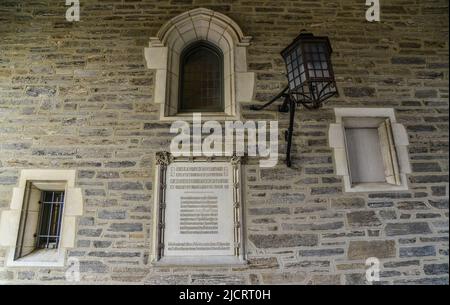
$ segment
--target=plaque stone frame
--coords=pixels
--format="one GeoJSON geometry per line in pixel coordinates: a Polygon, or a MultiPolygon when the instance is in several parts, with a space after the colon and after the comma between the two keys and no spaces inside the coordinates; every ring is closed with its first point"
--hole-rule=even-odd
{"type": "Polygon", "coordinates": [[[216,266],[225,265],[242,265],[246,264],[246,259],[244,243],[243,218],[243,176],[242,166],[244,162],[244,157],[235,156],[215,157],[195,157],[191,156],[187,157],[175,157],[169,152],[156,152],[156,171],[154,195],[153,226],[152,264],[157,266],[180,265],[192,266],[195,265],[212,265],[216,266]],[[165,237],[165,230],[166,226],[165,222],[166,204],[167,178],[168,177],[167,170],[169,165],[181,162],[187,162],[191,163],[202,162],[214,163],[215,162],[225,162],[231,165],[232,171],[230,174],[232,178],[232,185],[233,201],[232,205],[233,211],[233,255],[189,256],[164,256],[166,238],[165,237]]]}

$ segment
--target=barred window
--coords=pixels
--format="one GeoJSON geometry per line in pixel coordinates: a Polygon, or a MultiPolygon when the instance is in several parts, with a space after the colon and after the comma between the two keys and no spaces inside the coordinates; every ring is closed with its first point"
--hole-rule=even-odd
{"type": "Polygon", "coordinates": [[[205,112],[224,112],[223,93],[223,55],[220,49],[208,42],[204,41],[200,41],[192,44],[183,50],[180,60],[180,87],[179,112],[192,112],[196,111],[205,112]]]}
{"type": "Polygon", "coordinates": [[[60,191],[44,191],[42,194],[42,198],[40,204],[40,211],[39,226],[37,231],[37,235],[36,248],[41,249],[52,249],[57,248],[60,240],[61,224],[62,213],[64,201],[64,192],[60,191]]]}
{"type": "Polygon", "coordinates": [[[60,240],[64,203],[65,197],[65,191],[61,190],[50,190],[45,187],[51,187],[52,183],[34,183],[29,181],[26,186],[22,208],[15,254],[15,259],[21,258],[42,249],[58,249],[60,240]]]}

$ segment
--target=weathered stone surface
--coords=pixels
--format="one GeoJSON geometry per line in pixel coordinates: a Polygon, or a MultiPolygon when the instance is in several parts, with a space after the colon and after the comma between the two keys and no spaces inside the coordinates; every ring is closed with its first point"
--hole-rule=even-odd
{"type": "Polygon", "coordinates": [[[422,247],[408,247],[400,248],[400,257],[419,257],[432,256],[436,255],[436,250],[434,246],[424,246],[422,247]]]}
{"type": "Polygon", "coordinates": [[[366,235],[364,231],[355,230],[355,231],[344,232],[340,233],[322,233],[323,238],[330,238],[338,240],[339,238],[348,237],[361,237],[366,235]]]}
{"type": "Polygon", "coordinates": [[[396,253],[396,245],[395,241],[391,240],[377,240],[373,241],[350,241],[348,252],[348,259],[366,259],[370,257],[376,257],[380,259],[385,258],[395,257],[396,253]]]}
{"type": "Polygon", "coordinates": [[[119,174],[118,172],[104,171],[100,171],[96,173],[96,178],[101,179],[114,179],[119,178],[119,174]]]}
{"type": "Polygon", "coordinates": [[[437,91],[435,90],[416,90],[415,95],[416,98],[433,98],[437,97],[437,91]]]}
{"type": "Polygon", "coordinates": [[[355,263],[340,263],[336,264],[336,269],[339,270],[366,270],[366,267],[365,262],[361,263],[362,262],[359,262],[355,263]]]}
{"type": "Polygon", "coordinates": [[[312,188],[311,191],[311,195],[316,195],[333,194],[339,193],[341,192],[341,188],[339,187],[320,187],[316,188],[312,188]]]}
{"type": "Polygon", "coordinates": [[[348,88],[344,88],[344,94],[348,97],[356,97],[354,98],[361,97],[370,97],[375,95],[375,90],[374,88],[366,87],[346,87],[348,88]]]}
{"type": "Polygon", "coordinates": [[[143,189],[143,185],[141,183],[137,182],[119,182],[115,181],[113,182],[109,182],[108,184],[108,188],[112,190],[141,190],[143,189]]]}
{"type": "Polygon", "coordinates": [[[331,274],[330,275],[326,274],[314,274],[309,281],[308,284],[317,285],[338,285],[342,284],[341,281],[341,276],[338,274],[335,275],[331,274]]]}
{"type": "Polygon", "coordinates": [[[39,86],[29,86],[31,87],[27,87],[26,93],[28,96],[35,97],[42,96],[46,96],[51,97],[49,96],[54,96],[56,92],[56,88],[47,86],[37,87],[39,86]]]}
{"type": "Polygon", "coordinates": [[[281,227],[283,230],[292,231],[306,231],[308,230],[315,231],[334,230],[339,229],[344,227],[344,223],[340,221],[336,222],[320,223],[305,224],[289,223],[282,223],[281,227]]]}
{"type": "Polygon", "coordinates": [[[443,199],[439,200],[429,200],[429,204],[433,207],[437,209],[449,209],[449,200],[447,199],[443,199]]]}
{"type": "Polygon", "coordinates": [[[420,261],[418,260],[406,260],[408,261],[390,262],[384,263],[384,267],[387,268],[392,268],[405,267],[414,266],[418,266],[420,265],[420,261]]]}
{"type": "Polygon", "coordinates": [[[272,257],[268,258],[250,258],[248,261],[248,265],[250,269],[271,269],[278,268],[279,266],[277,259],[275,257],[272,257]]]}
{"type": "Polygon", "coordinates": [[[332,198],[331,200],[331,204],[334,209],[355,209],[364,208],[366,204],[364,198],[354,197],[351,197],[347,198],[332,198]]]}
{"type": "Polygon", "coordinates": [[[440,264],[428,264],[424,266],[424,273],[427,275],[434,275],[449,274],[449,264],[447,263],[442,263],[440,264]]]}
{"type": "Polygon", "coordinates": [[[149,271],[147,268],[139,267],[124,267],[118,266],[114,268],[113,268],[111,277],[113,281],[124,282],[124,283],[133,282],[142,282],[145,278],[148,275],[149,271]]]}
{"type": "Polygon", "coordinates": [[[426,175],[424,176],[414,176],[410,177],[410,181],[413,183],[442,183],[449,182],[449,177],[447,174],[446,176],[442,175],[426,175]]]}
{"type": "MultiPolygon", "coordinates": [[[[305,173],[311,175],[319,175],[332,174],[334,173],[334,169],[331,167],[308,167],[306,168],[305,169],[305,173]]],[[[312,143],[312,140],[309,141],[311,142],[310,145],[316,144],[314,145],[318,146],[322,146],[326,144],[324,143],[326,142],[322,141],[312,143]]]]}
{"type": "Polygon", "coordinates": [[[78,240],[77,243],[77,247],[80,248],[86,248],[90,246],[91,244],[92,243],[88,240],[78,240]]]}
{"type": "Polygon", "coordinates": [[[89,256],[104,258],[128,258],[139,257],[142,255],[138,252],[122,252],[117,251],[113,252],[99,251],[93,251],[88,253],[88,257],[89,256]]]}
{"type": "Polygon", "coordinates": [[[32,143],[5,143],[0,146],[2,150],[23,150],[28,149],[31,147],[32,143]]]}
{"type": "Polygon", "coordinates": [[[3,176],[5,177],[0,176],[0,184],[5,185],[12,185],[16,184],[17,178],[18,177],[13,177],[3,176]]]}
{"type": "Polygon", "coordinates": [[[136,162],[132,161],[111,161],[113,162],[109,162],[105,163],[105,167],[118,168],[134,167],[136,164],[136,162]]]}
{"type": "Polygon", "coordinates": [[[365,271],[364,273],[360,273],[346,274],[345,277],[345,284],[350,285],[367,285],[368,283],[366,279],[366,276],[365,271]]]}
{"type": "Polygon", "coordinates": [[[249,240],[258,248],[284,248],[306,246],[313,246],[317,245],[318,241],[318,236],[315,234],[254,234],[249,235],[249,240]]]}
{"type": "Polygon", "coordinates": [[[99,273],[107,273],[108,271],[108,266],[103,263],[99,261],[80,261],[80,272],[86,273],[84,272],[99,273]]]}
{"type": "Polygon", "coordinates": [[[189,277],[190,276],[181,274],[177,275],[168,274],[152,274],[146,278],[144,282],[145,284],[152,285],[185,285],[189,284],[189,277]]]}
{"type": "Polygon", "coordinates": [[[101,229],[81,229],[78,231],[78,235],[80,236],[95,237],[99,237],[101,234],[103,230],[101,229]]]}
{"type": "Polygon", "coordinates": [[[309,257],[314,256],[312,257],[318,256],[316,257],[332,256],[334,257],[343,255],[345,251],[344,249],[340,248],[332,248],[328,249],[320,249],[304,250],[300,250],[299,253],[300,256],[304,256],[309,257]]]}
{"type": "Polygon", "coordinates": [[[318,268],[329,268],[331,264],[329,260],[301,260],[303,261],[295,262],[288,262],[284,264],[285,269],[286,268],[290,268],[294,269],[299,268],[313,269],[318,268]]]}
{"type": "Polygon", "coordinates": [[[428,278],[412,279],[408,279],[396,280],[395,279],[394,284],[403,285],[448,285],[449,283],[449,278],[447,277],[434,277],[432,278],[428,278]]]}
{"type": "Polygon", "coordinates": [[[301,207],[298,207],[294,208],[294,214],[298,214],[313,213],[327,210],[327,206],[324,204],[319,204],[307,203],[307,204],[301,207]]]}
{"type": "Polygon", "coordinates": [[[95,218],[93,217],[80,217],[79,220],[79,225],[82,226],[89,226],[94,225],[95,221],[95,218]]]}
{"type": "Polygon", "coordinates": [[[112,242],[110,241],[94,241],[93,244],[95,248],[107,248],[111,246],[112,244],[112,242]]]}
{"type": "Polygon", "coordinates": [[[415,57],[407,56],[404,56],[400,57],[393,57],[391,60],[392,64],[396,64],[415,65],[421,65],[426,63],[425,59],[422,57],[415,57]]]}
{"type": "Polygon", "coordinates": [[[379,212],[379,215],[382,220],[393,220],[397,218],[397,214],[395,210],[383,210],[379,212]]]}
{"type": "Polygon", "coordinates": [[[445,196],[446,194],[446,186],[433,186],[431,187],[432,193],[432,195],[435,196],[445,196]]]}
{"type": "Polygon", "coordinates": [[[362,227],[379,226],[382,224],[380,220],[376,215],[374,211],[356,211],[358,212],[353,212],[347,213],[347,220],[350,226],[353,227],[362,227]]]}
{"type": "Polygon", "coordinates": [[[81,170],[79,171],[78,172],[78,178],[82,179],[83,178],[93,178],[95,175],[95,171],[91,170],[81,170]]]}
{"type": "Polygon", "coordinates": [[[439,236],[437,237],[420,237],[420,241],[425,242],[448,242],[449,240],[449,236],[439,236]]]}
{"type": "Polygon", "coordinates": [[[18,279],[21,280],[33,280],[35,275],[35,272],[31,271],[20,271],[18,274],[18,279]]]}
{"type": "Polygon", "coordinates": [[[427,222],[416,222],[414,223],[390,223],[386,225],[385,231],[387,236],[412,235],[415,234],[428,234],[432,233],[432,232],[427,222]]]}
{"type": "Polygon", "coordinates": [[[228,274],[192,274],[190,284],[197,285],[239,285],[246,284],[247,282],[246,276],[242,275],[228,274]]]}
{"type": "Polygon", "coordinates": [[[441,168],[438,163],[434,162],[429,162],[431,163],[412,163],[412,168],[414,172],[441,172],[441,168]]]}
{"type": "Polygon", "coordinates": [[[389,201],[383,201],[381,202],[370,202],[368,203],[368,207],[373,208],[385,208],[394,206],[394,203],[389,201]]]}
{"type": "Polygon", "coordinates": [[[290,209],[288,208],[277,207],[275,208],[255,208],[249,209],[249,215],[275,215],[282,214],[289,215],[290,213],[290,209]]]}
{"type": "Polygon", "coordinates": [[[125,219],[126,217],[126,211],[116,210],[100,210],[98,213],[98,218],[101,219],[125,219]]]}
{"type": "Polygon", "coordinates": [[[262,274],[263,285],[264,284],[305,284],[305,283],[307,279],[307,273],[301,272],[289,273],[285,272],[283,273],[266,273],[262,274]]]}
{"type": "Polygon", "coordinates": [[[143,225],[140,223],[113,223],[109,228],[110,231],[119,232],[139,232],[143,230],[143,225]]]}
{"type": "Polygon", "coordinates": [[[417,219],[423,219],[436,218],[440,218],[442,215],[438,213],[417,213],[416,216],[417,219]]]}
{"type": "Polygon", "coordinates": [[[305,194],[301,193],[276,193],[271,196],[271,202],[273,202],[277,204],[295,204],[303,202],[305,198],[305,194]]]}
{"type": "Polygon", "coordinates": [[[0,270],[0,281],[11,281],[13,279],[14,273],[12,271],[6,270],[0,270]]]}
{"type": "Polygon", "coordinates": [[[403,202],[398,202],[397,207],[398,209],[403,210],[421,210],[428,209],[424,202],[418,201],[401,201],[403,202]]]}

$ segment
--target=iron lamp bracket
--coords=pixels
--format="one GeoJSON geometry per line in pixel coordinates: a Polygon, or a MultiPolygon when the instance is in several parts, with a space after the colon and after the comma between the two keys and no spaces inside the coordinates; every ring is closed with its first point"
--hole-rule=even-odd
{"type": "Polygon", "coordinates": [[[285,139],[287,143],[286,154],[286,159],[285,161],[287,166],[290,167],[292,166],[291,155],[292,140],[293,136],[294,124],[295,112],[297,104],[298,104],[292,96],[293,95],[289,92],[289,88],[287,85],[284,89],[268,102],[261,106],[252,105],[250,108],[252,110],[259,111],[264,109],[271,105],[281,98],[284,98],[283,102],[278,108],[278,112],[285,113],[289,112],[289,126],[285,133],[285,139]]]}

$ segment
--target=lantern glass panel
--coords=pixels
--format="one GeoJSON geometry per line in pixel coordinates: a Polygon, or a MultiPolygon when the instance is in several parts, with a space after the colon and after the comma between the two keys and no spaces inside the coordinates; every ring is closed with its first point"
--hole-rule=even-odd
{"type": "Polygon", "coordinates": [[[290,89],[293,90],[302,84],[306,79],[306,77],[303,65],[303,59],[300,48],[301,47],[297,46],[292,48],[290,52],[285,58],[287,69],[289,85],[290,89]]]}
{"type": "Polygon", "coordinates": [[[317,79],[321,79],[330,77],[328,62],[328,57],[329,55],[326,47],[325,42],[317,42],[315,43],[305,43],[305,57],[307,61],[307,65],[309,76],[311,80],[317,79]]]}

